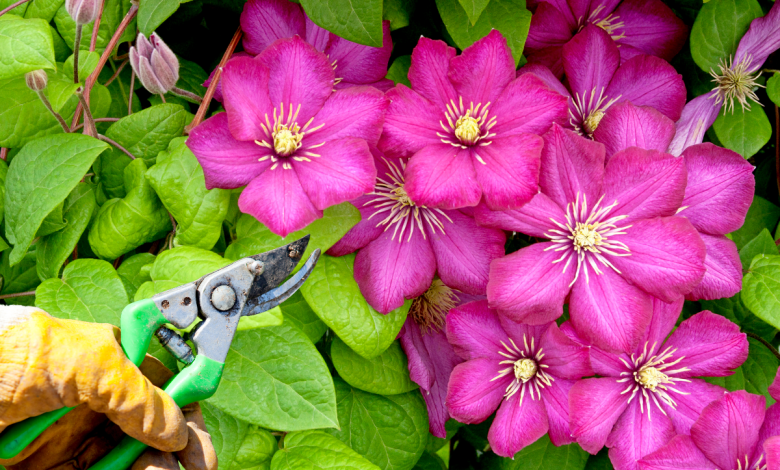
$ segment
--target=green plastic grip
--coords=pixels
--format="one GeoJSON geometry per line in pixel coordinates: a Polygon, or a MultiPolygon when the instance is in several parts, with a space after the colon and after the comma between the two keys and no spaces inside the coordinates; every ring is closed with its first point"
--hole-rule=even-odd
{"type": "MultiPolygon", "coordinates": [[[[198,355],[194,362],[184,369],[167,383],[164,389],[174,400],[179,407],[211,397],[216,391],[222,376],[224,364],[202,355],[198,355]]],[[[143,453],[147,445],[129,436],[125,436],[118,446],[96,464],[88,470],[124,470],[130,467],[135,460],[143,453]]]]}
{"type": "Polygon", "coordinates": [[[0,459],[10,459],[16,456],[41,434],[46,429],[70,411],[76,407],[63,407],[63,408],[45,413],[8,426],[0,436],[0,459]]]}

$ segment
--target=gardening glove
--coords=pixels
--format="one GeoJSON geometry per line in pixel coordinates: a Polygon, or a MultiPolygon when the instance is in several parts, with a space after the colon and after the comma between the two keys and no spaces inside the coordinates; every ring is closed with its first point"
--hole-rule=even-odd
{"type": "Polygon", "coordinates": [[[152,447],[136,461],[132,469],[179,469],[176,459],[170,452],[178,452],[179,459],[187,470],[217,470],[216,456],[197,403],[180,410],[171,397],[158,388],[171,377],[172,373],[153,357],[147,356],[139,370],[125,356],[119,343],[119,329],[110,325],[55,319],[36,307],[0,306],[0,432],[9,425],[62,407],[80,405],[51,426],[16,457],[0,461],[8,470],[27,469],[44,470],[87,469],[106,454],[127,434],[152,447]]]}

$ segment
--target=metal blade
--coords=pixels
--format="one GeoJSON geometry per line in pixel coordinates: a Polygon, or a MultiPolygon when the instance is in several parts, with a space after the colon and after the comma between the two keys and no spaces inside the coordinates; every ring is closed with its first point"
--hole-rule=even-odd
{"type": "Polygon", "coordinates": [[[316,249],[298,273],[297,273],[282,285],[265,293],[258,297],[250,298],[247,302],[241,314],[243,316],[249,316],[258,314],[266,311],[282,303],[290,297],[302,286],[313,270],[321,253],[320,249],[316,249]]]}
{"type": "Polygon", "coordinates": [[[306,236],[289,244],[270,251],[248,257],[264,264],[262,274],[256,276],[248,294],[249,299],[256,298],[276,287],[286,279],[298,264],[309,243],[310,235],[306,236]]]}

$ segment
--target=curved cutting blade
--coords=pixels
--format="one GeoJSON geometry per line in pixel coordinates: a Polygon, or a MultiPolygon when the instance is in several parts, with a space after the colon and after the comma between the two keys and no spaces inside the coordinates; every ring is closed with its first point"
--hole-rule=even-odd
{"type": "Polygon", "coordinates": [[[248,294],[249,299],[255,298],[275,288],[285,280],[298,264],[309,243],[310,235],[306,235],[300,239],[279,248],[260,254],[247,257],[263,263],[263,271],[261,275],[256,275],[253,283],[248,294]]]}
{"type": "Polygon", "coordinates": [[[249,316],[258,314],[266,311],[282,303],[290,297],[302,286],[313,270],[321,253],[320,249],[316,249],[309,258],[303,267],[292,277],[280,286],[266,292],[258,297],[251,298],[247,301],[241,314],[243,316],[249,316]]]}

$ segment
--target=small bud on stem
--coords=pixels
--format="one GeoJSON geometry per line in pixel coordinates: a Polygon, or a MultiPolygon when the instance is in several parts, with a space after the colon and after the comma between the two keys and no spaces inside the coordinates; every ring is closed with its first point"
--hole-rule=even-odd
{"type": "Polygon", "coordinates": [[[164,94],[173,89],[179,77],[179,63],[177,58],[168,46],[153,32],[148,39],[140,32],[137,37],[135,46],[130,48],[129,57],[132,68],[145,88],[152,94],[164,94]]]}
{"type": "Polygon", "coordinates": [[[95,21],[99,13],[101,1],[99,0],[66,0],[65,3],[66,10],[73,19],[77,25],[83,25],[95,21]]]}
{"type": "Polygon", "coordinates": [[[25,79],[27,87],[32,90],[37,92],[45,89],[48,81],[47,74],[44,70],[40,69],[29,72],[25,75],[25,79]]]}

